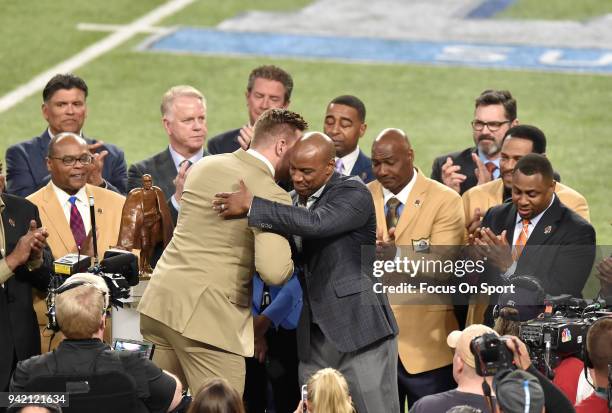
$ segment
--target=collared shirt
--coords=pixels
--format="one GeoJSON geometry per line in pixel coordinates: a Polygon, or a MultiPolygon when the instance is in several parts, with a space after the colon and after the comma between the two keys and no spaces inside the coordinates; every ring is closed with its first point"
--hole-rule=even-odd
{"type": "Polygon", "coordinates": [[[301,203],[301,199],[300,201],[298,197],[298,206],[306,207],[308,209],[319,199],[326,185],[324,184],[323,186],[319,188],[316,192],[309,196],[306,202],[306,205],[302,204],[301,203]]]}
{"type": "Polygon", "coordinates": [[[341,173],[344,175],[350,175],[359,155],[360,150],[358,146],[355,149],[355,150],[341,158],[336,157],[335,160],[341,159],[343,164],[343,167],[341,173]]]}
{"type": "MultiPolygon", "coordinates": [[[[190,158],[186,158],[181,155],[175,151],[171,144],[168,148],[169,150],[174,164],[178,173],[180,166],[185,160],[190,161],[192,165],[198,161],[203,158],[203,149],[191,157],[190,158]]],[[[171,197],[171,203],[178,212],[180,209],[180,205],[173,193],[171,197]]]]}
{"type": "Polygon", "coordinates": [[[250,148],[245,152],[256,158],[264,162],[270,171],[273,178],[275,175],[275,169],[273,165],[271,163],[265,156],[258,152],[254,149],[250,148]]]}
{"type": "MultiPolygon", "coordinates": [[[[556,196],[554,193],[551,201],[547,208],[542,212],[536,216],[530,219],[530,222],[528,226],[527,235],[528,240],[530,236],[537,224],[544,214],[550,207],[554,201],[556,196]]],[[[515,226],[512,245],[516,245],[517,240],[523,228],[522,220],[523,220],[517,212],[515,220],[515,226]]]]}
{"type": "Polygon", "coordinates": [[[173,145],[169,145],[169,150],[175,166],[177,171],[177,173],[180,168],[180,166],[183,161],[187,160],[194,164],[198,161],[203,158],[203,149],[201,150],[197,153],[189,158],[186,158],[181,155],[177,152],[176,152],[172,146],[173,145]]]}
{"type": "MultiPolygon", "coordinates": [[[[86,234],[88,234],[91,229],[91,223],[89,203],[86,190],[84,185],[75,195],[77,199],[75,203],[83,221],[86,234]]],[[[63,211],[69,225],[70,221],[71,211],[72,205],[68,199],[72,196],[58,187],[52,182],[51,183],[52,187],[63,211]]]]}
{"type": "MultiPolygon", "coordinates": [[[[50,127],[48,127],[47,131],[50,137],[50,140],[54,138],[55,136],[50,129],[50,127]]],[[[78,133],[78,136],[83,137],[82,130],[78,133]]]]}
{"type": "Polygon", "coordinates": [[[496,159],[489,159],[479,150],[477,151],[478,155],[478,156],[485,166],[486,166],[487,163],[493,163],[495,164],[497,168],[493,171],[492,178],[492,179],[496,179],[500,177],[500,159],[499,155],[496,159]]]}
{"type": "Polygon", "coordinates": [[[406,204],[412,190],[415,184],[418,172],[415,167],[412,178],[398,194],[394,194],[389,190],[383,187],[383,199],[385,214],[386,215],[388,211],[387,203],[391,198],[395,198],[399,200],[400,204],[397,209],[397,215],[400,216],[406,204]]]}

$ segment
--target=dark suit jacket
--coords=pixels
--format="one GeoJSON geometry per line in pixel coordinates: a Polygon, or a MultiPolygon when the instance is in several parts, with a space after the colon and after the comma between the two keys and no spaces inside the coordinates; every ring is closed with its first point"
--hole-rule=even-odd
{"type": "MultiPolygon", "coordinates": [[[[32,302],[32,286],[42,291],[46,291],[49,284],[52,268],[52,257],[49,249],[44,252],[43,265],[38,269],[30,272],[25,265],[17,268],[14,275],[10,277],[0,289],[0,392],[8,386],[12,366],[13,352],[15,352],[18,360],[23,360],[40,353],[40,339],[38,325],[32,302]]],[[[20,238],[28,232],[30,220],[35,219],[40,227],[40,220],[37,207],[30,202],[22,198],[2,193],[2,199],[6,206],[2,214],[2,220],[5,233],[6,256],[12,252],[20,238]]]]}
{"type": "Polygon", "coordinates": [[[310,358],[310,322],[318,325],[327,339],[341,352],[352,352],[390,336],[397,335],[398,328],[385,294],[374,294],[370,275],[372,262],[362,262],[362,245],[375,245],[376,231],[376,221],[372,197],[367,188],[360,180],[335,173],[327,183],[321,196],[310,209],[284,205],[254,197],[249,216],[249,225],[275,232],[298,235],[302,238],[301,262],[303,271],[301,282],[304,294],[304,303],[297,333],[300,359],[304,361],[310,358]]]}
{"type": "Polygon", "coordinates": [[[177,170],[169,150],[167,147],[165,150],[149,158],[131,165],[128,171],[128,192],[135,188],[142,187],[142,176],[145,174],[151,174],[153,181],[153,185],[158,186],[162,191],[166,197],[168,206],[170,210],[174,225],[176,225],[178,213],[171,201],[171,198],[175,192],[176,188],[173,182],[177,174],[177,170]]]}
{"type": "MultiPolygon", "coordinates": [[[[539,221],[529,237],[525,248],[518,262],[514,275],[528,275],[536,277],[540,280],[545,291],[550,295],[570,294],[575,297],[579,297],[590,273],[595,257],[595,230],[589,223],[568,208],[555,195],[555,200],[539,221]]],[[[491,228],[495,234],[500,234],[503,230],[507,230],[507,243],[512,244],[517,213],[516,207],[511,203],[506,203],[489,209],[482,222],[481,226],[491,228]]]]}
{"type": "Polygon", "coordinates": [[[231,153],[241,148],[240,144],[239,144],[237,139],[240,134],[240,128],[224,132],[208,140],[208,152],[213,155],[224,153],[231,153]]]}
{"type": "Polygon", "coordinates": [[[363,182],[367,184],[375,179],[373,174],[372,167],[371,159],[368,157],[360,150],[359,155],[354,166],[350,173],[351,176],[358,176],[363,182]]]}
{"type": "MultiPolygon", "coordinates": [[[[434,159],[432,167],[431,178],[443,184],[441,170],[448,156],[452,158],[453,164],[461,167],[460,173],[466,175],[466,179],[460,186],[460,195],[478,184],[478,180],[475,174],[476,164],[472,158],[472,154],[478,155],[477,148],[475,147],[471,147],[459,152],[455,152],[440,156],[434,159]]],[[[554,177],[557,182],[561,182],[560,175],[556,172],[554,172],[554,177]]]]}
{"type": "Polygon", "coordinates": [[[456,165],[461,167],[460,173],[466,175],[466,179],[460,186],[460,194],[462,194],[469,189],[477,185],[478,181],[475,174],[476,165],[472,158],[472,154],[477,152],[476,147],[471,147],[459,152],[455,152],[438,157],[433,161],[431,178],[443,184],[441,169],[446,161],[447,157],[451,157],[455,166],[456,165]]]}
{"type": "MultiPolygon", "coordinates": [[[[50,179],[46,161],[50,139],[47,128],[41,135],[30,140],[10,146],[6,152],[7,176],[7,192],[16,195],[26,197],[46,185],[50,179]]],[[[107,189],[123,194],[126,194],[127,168],[123,151],[113,144],[106,143],[99,151],[104,150],[109,152],[105,159],[102,174],[107,183],[107,189]]],[[[95,144],[97,140],[84,137],[88,144],[95,144]]]]}

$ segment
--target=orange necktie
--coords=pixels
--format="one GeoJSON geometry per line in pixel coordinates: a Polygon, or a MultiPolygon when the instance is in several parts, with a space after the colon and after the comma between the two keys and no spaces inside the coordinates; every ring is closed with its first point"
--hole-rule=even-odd
{"type": "Polygon", "coordinates": [[[528,236],[528,227],[531,222],[527,219],[522,219],[522,228],[521,232],[518,237],[515,245],[513,251],[512,257],[514,261],[518,261],[519,257],[520,257],[527,242],[528,236]]]}
{"type": "Polygon", "coordinates": [[[496,164],[492,162],[487,162],[485,165],[486,168],[491,175],[493,175],[494,171],[498,168],[496,164]]]}

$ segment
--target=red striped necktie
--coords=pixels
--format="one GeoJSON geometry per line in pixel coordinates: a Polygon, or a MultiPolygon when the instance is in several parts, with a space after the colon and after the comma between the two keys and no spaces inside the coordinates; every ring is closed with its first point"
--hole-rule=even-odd
{"type": "Polygon", "coordinates": [[[86,236],[85,229],[82,217],[77,208],[76,204],[77,196],[72,196],[68,199],[71,204],[70,219],[70,227],[77,246],[81,248],[86,236]]]}

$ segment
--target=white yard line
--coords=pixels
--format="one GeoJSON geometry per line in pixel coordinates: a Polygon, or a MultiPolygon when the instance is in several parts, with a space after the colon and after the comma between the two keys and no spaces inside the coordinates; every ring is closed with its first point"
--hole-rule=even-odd
{"type": "Polygon", "coordinates": [[[129,24],[124,26],[120,26],[118,30],[101,40],[91,45],[75,55],[42,73],[36,76],[28,82],[18,87],[0,98],[0,113],[4,112],[35,93],[44,88],[49,79],[57,73],[63,73],[72,72],[107,52],[115,48],[137,34],[150,29],[154,24],[184,8],[196,0],[171,0],[148,13],[129,24]]]}
{"type": "MultiPolygon", "coordinates": [[[[93,23],[77,23],[77,29],[81,31],[111,32],[115,32],[123,29],[126,25],[101,24],[93,23]]],[[[173,29],[173,28],[154,26],[156,27],[143,27],[139,33],[156,34],[163,34],[167,33],[173,29]]]]}

